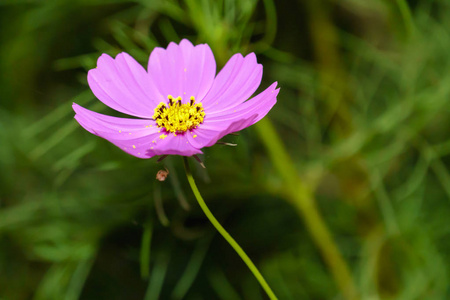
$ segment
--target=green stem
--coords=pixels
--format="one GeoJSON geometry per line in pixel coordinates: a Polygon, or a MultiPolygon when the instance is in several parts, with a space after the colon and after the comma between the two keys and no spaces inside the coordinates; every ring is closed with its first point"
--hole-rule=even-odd
{"type": "Polygon", "coordinates": [[[287,198],[291,204],[295,207],[303,218],[304,222],[314,241],[321,253],[345,299],[352,300],[359,299],[358,293],[353,281],[351,273],[348,267],[332,237],[316,205],[313,193],[309,187],[301,181],[294,166],[294,162],[292,161],[276,131],[272,124],[268,118],[263,118],[255,127],[266,147],[273,162],[285,184],[287,198]]]}
{"type": "Polygon", "coordinates": [[[396,2],[402,18],[404,22],[406,31],[409,38],[414,32],[414,23],[410,8],[407,1],[405,0],[396,0],[396,2]]]}
{"type": "Polygon", "coordinates": [[[192,190],[200,206],[207,217],[212,224],[216,229],[224,238],[242,259],[251,271],[262,287],[269,297],[271,299],[278,299],[273,292],[257,268],[251,260],[240,246],[222,226],[217,220],[207,206],[200,193],[197,187],[194,179],[191,172],[187,158],[188,157],[183,157],[184,167],[185,167],[186,175],[192,190]]]}

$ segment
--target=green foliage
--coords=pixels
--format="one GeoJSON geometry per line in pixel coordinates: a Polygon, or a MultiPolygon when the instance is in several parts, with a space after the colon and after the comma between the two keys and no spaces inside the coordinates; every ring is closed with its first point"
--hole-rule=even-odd
{"type": "MultiPolygon", "coordinates": [[[[116,54],[125,50],[145,66],[152,48],[185,38],[210,45],[221,67],[233,53],[256,52],[264,70],[262,89],[275,80],[281,88],[277,103],[269,116],[304,185],[312,191],[320,211],[350,269],[362,299],[449,299],[450,236],[450,159],[450,55],[450,17],[448,1],[314,1],[154,0],[74,1],[56,0],[52,1],[0,1],[0,169],[0,299],[264,299],[262,291],[242,261],[212,228],[192,196],[179,157],[168,158],[161,163],[131,157],[107,142],[86,132],[73,120],[72,101],[96,111],[114,114],[94,97],[86,84],[86,74],[101,53],[116,54]],[[171,170],[167,182],[155,182],[155,173],[166,166],[171,170]]],[[[203,160],[208,168],[193,170],[201,192],[216,217],[252,258],[280,299],[339,299],[343,297],[303,218],[289,201],[283,177],[278,174],[257,130],[250,128],[235,136],[227,136],[224,141],[238,144],[237,148],[220,145],[205,149],[203,160]]]]}

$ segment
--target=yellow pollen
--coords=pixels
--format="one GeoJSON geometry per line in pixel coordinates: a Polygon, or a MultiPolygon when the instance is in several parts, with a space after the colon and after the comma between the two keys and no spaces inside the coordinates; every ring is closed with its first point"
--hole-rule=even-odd
{"type": "Polygon", "coordinates": [[[164,134],[162,134],[162,136],[161,134],[159,138],[162,139],[164,139],[168,136],[164,134]]]}
{"type": "Polygon", "coordinates": [[[136,146],[134,145],[132,145],[133,149],[136,149],[136,146]]]}
{"type": "MultiPolygon", "coordinates": [[[[168,95],[168,104],[161,102],[154,110],[153,118],[159,128],[163,128],[168,132],[174,133],[174,135],[185,132],[196,127],[204,121],[205,113],[201,103],[195,103],[195,97],[191,96],[188,103],[182,104],[182,99],[179,95],[176,99],[172,95],[168,95]]],[[[164,134],[160,136],[160,138],[165,135],[164,134]]]]}

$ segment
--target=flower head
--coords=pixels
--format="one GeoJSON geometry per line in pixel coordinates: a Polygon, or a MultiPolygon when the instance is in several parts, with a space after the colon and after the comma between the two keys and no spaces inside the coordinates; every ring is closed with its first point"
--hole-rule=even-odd
{"type": "Polygon", "coordinates": [[[251,99],[247,100],[259,87],[262,76],[262,65],[258,64],[254,52],[244,57],[235,53],[216,77],[216,65],[212,51],[207,44],[193,46],[186,38],[178,44],[170,43],[167,49],[155,48],[150,55],[147,71],[128,54],[123,52],[113,58],[105,54],[99,57],[96,68],[88,71],[88,83],[95,96],[106,105],[118,111],[138,118],[118,118],[97,113],[84,108],[74,103],[73,108],[76,113],[75,118],[86,130],[109,141],[126,152],[140,158],[148,158],[158,155],[175,155],[190,156],[202,153],[201,149],[215,144],[219,139],[228,134],[239,131],[255,123],[265,116],[274,105],[279,91],[274,83],[261,93],[251,99]]]}

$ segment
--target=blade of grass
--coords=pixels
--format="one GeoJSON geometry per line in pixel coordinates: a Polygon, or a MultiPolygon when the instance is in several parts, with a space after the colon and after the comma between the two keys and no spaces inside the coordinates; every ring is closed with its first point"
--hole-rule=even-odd
{"type": "Polygon", "coordinates": [[[169,255],[167,251],[162,251],[156,255],[155,260],[155,265],[152,270],[151,275],[146,293],[143,300],[156,300],[160,299],[160,295],[165,278],[169,263],[169,255]]]}
{"type": "Polygon", "coordinates": [[[196,278],[199,271],[202,265],[204,259],[207,253],[210,243],[212,239],[212,234],[198,241],[196,248],[195,248],[186,268],[181,277],[175,286],[171,296],[172,299],[183,299],[196,278]]]}
{"type": "Polygon", "coordinates": [[[149,275],[150,264],[151,248],[151,244],[153,229],[153,225],[151,221],[148,221],[144,226],[144,230],[142,236],[141,246],[140,253],[140,266],[141,278],[143,279],[147,279],[149,275]]]}

